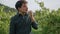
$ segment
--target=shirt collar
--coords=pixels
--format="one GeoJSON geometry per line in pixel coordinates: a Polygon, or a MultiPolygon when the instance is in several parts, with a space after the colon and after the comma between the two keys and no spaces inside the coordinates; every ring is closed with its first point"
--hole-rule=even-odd
{"type": "MultiPolygon", "coordinates": [[[[24,15],[20,14],[19,12],[18,14],[17,12],[18,16],[22,16],[24,15]]],[[[26,12],[24,16],[27,16],[28,16],[28,12],[27,14],[26,12]]]]}

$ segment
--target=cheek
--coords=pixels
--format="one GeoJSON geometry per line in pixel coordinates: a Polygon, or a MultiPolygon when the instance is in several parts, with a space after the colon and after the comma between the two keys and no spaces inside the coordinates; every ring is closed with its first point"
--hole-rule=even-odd
{"type": "Polygon", "coordinates": [[[23,10],[27,11],[29,9],[27,8],[23,8],[23,10]]]}

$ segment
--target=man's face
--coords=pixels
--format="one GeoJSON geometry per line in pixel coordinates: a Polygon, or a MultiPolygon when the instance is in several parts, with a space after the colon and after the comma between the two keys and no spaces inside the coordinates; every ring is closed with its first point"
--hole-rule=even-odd
{"type": "Polygon", "coordinates": [[[21,7],[22,8],[18,8],[19,11],[25,13],[27,13],[28,9],[27,4],[25,3],[23,3],[21,7]]]}

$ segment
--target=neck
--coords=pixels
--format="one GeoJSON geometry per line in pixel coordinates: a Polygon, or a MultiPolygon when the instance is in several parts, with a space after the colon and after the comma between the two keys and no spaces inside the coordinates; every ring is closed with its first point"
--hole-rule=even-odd
{"type": "Polygon", "coordinates": [[[26,14],[24,12],[20,12],[18,13],[24,16],[26,14]]]}

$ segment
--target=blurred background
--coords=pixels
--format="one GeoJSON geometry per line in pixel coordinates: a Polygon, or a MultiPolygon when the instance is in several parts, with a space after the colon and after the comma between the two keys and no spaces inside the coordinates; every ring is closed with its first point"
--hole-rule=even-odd
{"type": "MultiPolygon", "coordinates": [[[[60,0],[25,0],[28,1],[28,6],[29,10],[32,10],[35,18],[38,23],[38,30],[34,30],[32,27],[32,33],[35,34],[60,34],[60,0]]],[[[15,8],[15,3],[19,0],[0,0],[0,34],[9,34],[9,29],[10,25],[9,27],[10,23],[10,18],[16,14],[17,12],[17,10],[15,8]]]]}

